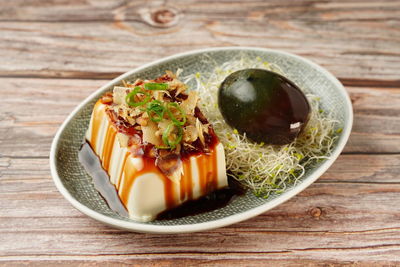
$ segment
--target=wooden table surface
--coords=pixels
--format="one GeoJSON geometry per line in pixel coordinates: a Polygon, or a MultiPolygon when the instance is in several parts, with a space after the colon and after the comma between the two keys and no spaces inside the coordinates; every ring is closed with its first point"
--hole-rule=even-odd
{"type": "Polygon", "coordinates": [[[197,1],[59,0],[0,0],[0,258],[0,263],[10,267],[28,264],[36,266],[57,265],[61,266],[106,264],[119,266],[124,264],[160,266],[237,266],[297,265],[400,265],[400,1],[324,1],[302,0],[197,1]],[[174,235],[137,234],[114,229],[88,218],[70,205],[55,188],[50,175],[48,158],[51,141],[57,129],[74,107],[100,86],[123,72],[160,58],[189,50],[217,46],[254,46],[279,49],[306,57],[323,66],[339,78],[351,95],[355,114],[353,131],[345,150],[332,167],[317,182],[289,201],[255,218],[224,228],[192,234],[174,235]]]}

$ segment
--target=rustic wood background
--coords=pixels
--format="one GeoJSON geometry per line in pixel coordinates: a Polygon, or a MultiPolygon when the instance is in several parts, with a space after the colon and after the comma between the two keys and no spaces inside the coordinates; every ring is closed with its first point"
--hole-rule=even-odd
{"type": "Polygon", "coordinates": [[[400,265],[400,1],[325,1],[302,0],[197,1],[59,0],[0,0],[0,263],[9,266],[28,264],[35,266],[56,265],[62,266],[103,264],[107,265],[200,266],[333,265],[400,265]],[[228,227],[201,233],[168,236],[130,233],[110,228],[85,216],[75,209],[58,193],[51,179],[48,160],[50,144],[58,127],[75,106],[105,82],[128,70],[162,57],[189,50],[216,46],[254,46],[280,49],[306,57],[325,67],[340,79],[350,94],[354,105],[355,117],[353,132],[344,152],[331,169],[315,183],[290,201],[260,216],[228,227]]]}

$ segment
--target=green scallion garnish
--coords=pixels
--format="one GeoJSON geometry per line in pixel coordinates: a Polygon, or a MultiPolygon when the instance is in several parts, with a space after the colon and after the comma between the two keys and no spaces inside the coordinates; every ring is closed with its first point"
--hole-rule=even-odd
{"type": "Polygon", "coordinates": [[[141,89],[141,88],[137,86],[132,91],[128,93],[125,99],[126,103],[130,106],[137,107],[146,104],[151,98],[150,94],[149,94],[141,89]],[[138,94],[142,94],[146,96],[142,101],[138,102],[135,101],[135,96],[138,94]]]}
{"type": "Polygon", "coordinates": [[[169,148],[174,149],[178,143],[179,144],[181,142],[183,134],[183,130],[182,127],[178,126],[173,123],[170,123],[167,127],[162,136],[162,140],[169,148]],[[175,126],[176,128],[177,126],[178,131],[177,135],[175,139],[171,141],[169,138],[171,135],[171,133],[175,126]]]}
{"type": "Polygon", "coordinates": [[[150,119],[155,122],[159,122],[162,121],[166,109],[163,105],[162,102],[157,100],[150,101],[152,102],[147,103],[147,108],[146,110],[150,119]]]}
{"type": "Polygon", "coordinates": [[[183,126],[186,122],[186,114],[176,102],[168,102],[166,110],[168,115],[174,123],[175,125],[179,126],[183,126]],[[180,113],[182,117],[182,120],[179,120],[173,115],[171,110],[170,107],[172,107],[178,110],[180,113]]]}
{"type": "Polygon", "coordinates": [[[148,90],[167,90],[168,88],[168,84],[164,83],[145,83],[144,86],[145,89],[148,90]]]}

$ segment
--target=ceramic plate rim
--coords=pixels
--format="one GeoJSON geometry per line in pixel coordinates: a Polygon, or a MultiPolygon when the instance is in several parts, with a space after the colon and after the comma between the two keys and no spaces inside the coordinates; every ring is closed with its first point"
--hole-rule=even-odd
{"type": "Polygon", "coordinates": [[[273,49],[254,47],[215,47],[213,48],[198,49],[172,55],[149,63],[129,71],[115,78],[92,93],[73,110],[64,121],[56,133],[51,146],[50,155],[50,167],[53,180],[59,192],[77,209],[88,216],[96,220],[117,228],[137,232],[167,234],[196,232],[200,231],[209,230],[234,224],[256,216],[271,209],[295,196],[314,182],[329,168],[341,153],[350,135],[353,122],[353,111],[351,102],[348,93],[336,77],[324,68],[313,62],[305,58],[284,51],[273,49]],[[238,50],[280,54],[298,59],[320,71],[328,79],[333,82],[338,91],[343,94],[349,113],[345,120],[343,127],[342,137],[337,144],[330,158],[321,165],[301,183],[282,195],[264,204],[246,211],[215,220],[206,222],[183,225],[155,225],[139,223],[132,221],[125,221],[109,217],[93,210],[76,200],[63,185],[56,167],[56,153],[61,134],[71,119],[88,103],[101,91],[115,83],[139,71],[152,66],[157,65],[163,62],[191,55],[209,52],[224,51],[230,50],[238,50]]]}

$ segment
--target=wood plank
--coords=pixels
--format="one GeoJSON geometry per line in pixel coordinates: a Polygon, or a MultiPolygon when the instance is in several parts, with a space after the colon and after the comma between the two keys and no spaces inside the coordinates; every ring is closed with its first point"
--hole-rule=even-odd
{"type": "Polygon", "coordinates": [[[0,0],[0,83],[0,204],[0,266],[41,265],[63,265],[218,266],[309,266],[396,266],[400,264],[400,170],[400,81],[398,73],[400,66],[400,2],[387,0],[378,1],[340,0],[301,0],[294,2],[277,0],[219,1],[174,0],[170,1],[78,0],[0,0]],[[165,56],[197,48],[231,46],[257,46],[280,49],[302,55],[324,66],[346,85],[354,104],[355,118],[353,131],[344,153],[318,181],[289,201],[259,216],[234,225],[206,232],[170,236],[132,233],[111,228],[87,217],[71,206],[59,193],[53,184],[49,171],[48,155],[50,144],[56,130],[72,109],[89,94],[108,80],[132,68],[165,56]],[[160,21],[176,10],[182,15],[172,27],[160,21]]]}
{"type": "Polygon", "coordinates": [[[0,159],[0,256],[14,257],[41,255],[37,260],[52,260],[48,256],[78,257],[78,261],[87,255],[108,255],[114,260],[123,255],[141,258],[152,258],[163,257],[171,260],[178,255],[194,260],[198,259],[219,260],[246,257],[263,259],[268,256],[274,259],[289,259],[350,260],[381,260],[396,259],[400,252],[400,225],[399,221],[400,207],[392,204],[400,202],[400,186],[398,172],[400,156],[380,155],[343,155],[338,161],[320,180],[294,198],[272,210],[249,220],[220,229],[194,234],[175,235],[166,238],[162,235],[134,234],[110,228],[83,215],[72,207],[56,190],[49,175],[47,159],[0,159]]]}
{"type": "MultiPolygon", "coordinates": [[[[398,19],[400,12],[400,5],[397,1],[382,0],[378,2],[372,0],[366,1],[345,0],[335,1],[301,0],[294,3],[277,0],[264,1],[260,0],[249,0],[244,3],[240,0],[226,1],[217,1],[173,0],[168,2],[166,6],[181,9],[186,16],[196,18],[229,19],[251,18],[255,20],[259,20],[265,17],[269,19],[286,19],[295,17],[296,19],[312,21],[316,19],[332,21],[345,20],[377,20],[398,19]]],[[[0,0],[0,21],[47,21],[51,22],[66,21],[90,21],[139,20],[144,8],[161,8],[165,2],[159,1],[127,1],[113,0],[91,1],[73,0],[69,1],[57,0],[40,1],[36,0],[15,0],[11,2],[6,0],[0,0]]]]}
{"type": "MultiPolygon", "coordinates": [[[[243,227],[249,227],[242,224],[202,233],[186,234],[171,236],[148,234],[138,234],[119,231],[108,231],[105,226],[92,225],[93,231],[87,232],[79,226],[76,228],[70,227],[67,220],[63,228],[67,228],[71,231],[63,231],[59,229],[49,230],[47,226],[43,231],[32,231],[29,226],[25,232],[2,232],[0,239],[2,243],[1,256],[15,256],[20,258],[35,255],[48,256],[66,256],[70,257],[92,255],[133,255],[156,259],[160,256],[170,258],[177,255],[183,257],[192,255],[205,258],[229,259],[248,256],[253,257],[262,257],[267,254],[272,258],[279,259],[292,258],[305,259],[310,258],[322,260],[397,260],[400,252],[399,237],[399,229],[389,229],[373,230],[366,232],[345,232],[307,231],[303,232],[293,231],[275,231],[271,229],[264,230],[251,228],[247,230],[243,227]]],[[[27,224],[33,224],[39,219],[33,218],[27,224]]],[[[53,223],[57,218],[46,223],[53,223]]]]}
{"type": "MultiPolygon", "coordinates": [[[[0,224],[0,230],[10,230],[8,226],[11,219],[16,231],[27,228],[23,226],[29,223],[30,218],[35,217],[35,224],[31,230],[36,231],[48,227],[49,231],[63,229],[66,224],[72,227],[83,227],[89,220],[83,216],[68,203],[59,194],[51,181],[47,159],[7,158],[0,158],[0,203],[0,218],[4,216],[4,224],[0,224]],[[55,218],[64,218],[58,223],[52,222],[55,218]]],[[[339,183],[367,183],[400,184],[399,170],[400,160],[400,155],[342,155],[334,165],[316,183],[327,183],[328,187],[323,186],[328,192],[330,186],[339,183]]],[[[298,209],[303,210],[303,213],[292,209],[293,203],[289,203],[275,210],[274,216],[268,215],[259,222],[267,222],[275,227],[275,221],[279,220],[282,228],[293,227],[292,223],[294,218],[298,220],[314,220],[309,215],[319,211],[333,213],[331,217],[344,216],[337,208],[325,207],[324,201],[328,202],[331,192],[322,203],[313,204],[306,199],[304,205],[298,209]],[[289,209],[293,214],[284,212],[289,209]],[[281,217],[285,218],[283,223],[281,217]]],[[[374,219],[372,226],[376,228],[381,227],[382,217],[374,219]]],[[[357,185],[352,185],[355,194],[357,194],[357,185]]],[[[353,203],[353,209],[358,209],[357,203],[353,203]]],[[[346,220],[351,220],[353,211],[346,220]]],[[[346,223],[343,227],[350,227],[346,223]]],[[[88,224],[90,229],[94,226],[88,224]]],[[[95,226],[94,231],[99,230],[95,226]]]]}
{"type": "Polygon", "coordinates": [[[398,152],[400,148],[400,137],[399,133],[400,125],[400,97],[399,88],[388,88],[384,89],[374,87],[370,88],[350,87],[348,85],[347,89],[350,94],[353,106],[354,114],[354,121],[352,133],[344,152],[354,152],[354,151],[367,153],[372,152],[398,152]]]}
{"type": "Polygon", "coordinates": [[[54,23],[48,22],[20,22],[4,21],[0,23],[0,56],[6,64],[0,65],[0,75],[48,77],[111,78],[122,72],[168,55],[199,48],[221,46],[256,46],[280,49],[302,55],[322,65],[343,80],[360,82],[366,79],[398,87],[400,83],[397,71],[400,66],[400,36],[399,27],[400,3],[391,1],[380,2],[378,6],[374,1],[360,3],[353,1],[344,3],[303,1],[298,4],[260,1],[251,1],[245,4],[228,2],[214,3],[212,9],[209,2],[167,2],[173,7],[180,7],[185,14],[178,25],[171,28],[156,28],[143,23],[137,14],[127,15],[126,12],[138,12],[137,4],[142,6],[143,2],[102,1],[102,6],[91,1],[56,2],[46,1],[45,5],[32,0],[19,5],[4,0],[5,4],[0,6],[3,19],[10,18],[17,20],[47,20],[62,19],[83,20],[85,15],[89,21],[85,23],[73,22],[54,23]],[[119,19],[127,18],[132,20],[124,21],[119,19]]]}
{"type": "MultiPolygon", "coordinates": [[[[115,230],[87,218],[82,215],[77,218],[68,215],[72,209],[52,202],[46,205],[46,200],[29,207],[39,213],[43,209],[54,207],[64,210],[65,216],[50,218],[27,214],[23,217],[1,217],[0,239],[2,246],[0,252],[2,256],[62,255],[67,256],[101,255],[135,255],[156,258],[161,255],[166,258],[178,255],[182,257],[193,255],[211,259],[230,259],[240,257],[256,257],[268,254],[273,259],[291,258],[306,259],[310,258],[322,260],[395,260],[400,254],[400,227],[398,217],[399,207],[388,203],[398,203],[400,187],[396,185],[376,185],[314,184],[298,196],[273,210],[250,220],[220,229],[199,233],[168,236],[151,234],[138,234],[115,230]],[[317,216],[309,210],[317,207],[322,210],[321,216],[317,216]]],[[[22,202],[12,202],[20,209],[29,208],[22,202]]],[[[22,193],[25,203],[35,201],[22,193]]],[[[2,213],[10,213],[2,207],[2,213]]]]}
{"type": "MultiPolygon", "coordinates": [[[[107,80],[57,79],[28,79],[0,78],[2,86],[1,96],[3,100],[0,106],[0,156],[24,157],[28,156],[39,157],[48,157],[51,141],[60,124],[74,108],[81,101],[100,86],[105,84],[107,80]]],[[[398,88],[361,87],[347,87],[352,99],[355,113],[353,132],[344,152],[355,153],[359,152],[366,153],[400,153],[400,96],[398,88]]]]}
{"type": "Polygon", "coordinates": [[[400,183],[400,155],[347,155],[343,154],[335,162],[321,178],[316,181],[318,182],[343,182],[366,183],[400,183]]]}
{"type": "Polygon", "coordinates": [[[23,265],[36,266],[96,266],[100,265],[105,266],[161,266],[165,267],[188,266],[241,266],[250,267],[263,265],[268,262],[268,266],[289,266],[293,267],[314,266],[341,266],[356,267],[361,266],[365,267],[388,266],[397,266],[399,261],[395,259],[387,260],[365,260],[343,259],[338,258],[335,260],[317,260],[310,258],[300,260],[295,255],[287,258],[279,258],[271,253],[260,253],[256,254],[242,253],[240,254],[231,254],[233,258],[228,258],[221,255],[220,256],[203,254],[199,255],[194,254],[188,255],[141,255],[95,256],[82,256],[78,257],[74,256],[42,256],[14,257],[4,257],[0,258],[0,266],[19,266],[23,265]]]}
{"type": "Polygon", "coordinates": [[[257,267],[267,262],[269,266],[289,266],[293,267],[314,266],[347,266],[356,267],[361,266],[365,267],[386,266],[395,266],[399,262],[395,260],[369,261],[365,260],[348,260],[344,259],[330,260],[324,260],[322,263],[320,260],[304,259],[300,261],[294,257],[291,259],[271,259],[270,254],[258,255],[257,256],[245,254],[241,254],[232,259],[209,259],[205,257],[197,256],[186,257],[180,256],[171,256],[167,258],[161,255],[154,259],[151,259],[147,256],[140,257],[138,256],[124,256],[110,257],[98,256],[95,258],[85,256],[80,259],[69,257],[30,257],[30,260],[25,260],[25,256],[20,260],[11,260],[5,259],[4,262],[0,262],[0,266],[3,264],[10,267],[23,265],[36,266],[40,267],[44,265],[55,266],[95,266],[99,265],[106,266],[157,266],[171,267],[182,266],[235,266],[257,267]]]}
{"type": "MultiPolygon", "coordinates": [[[[345,183],[349,182],[356,183],[369,183],[400,184],[400,154],[376,155],[364,155],[342,154],[328,170],[317,182],[326,183],[345,183]]],[[[8,158],[2,157],[0,160],[0,182],[2,186],[0,192],[4,192],[8,191],[13,192],[32,190],[30,183],[40,183],[39,190],[43,183],[48,183],[50,180],[49,161],[47,158],[8,158]]],[[[50,181],[51,186],[45,188],[46,192],[56,192],[50,181]]]]}
{"type": "Polygon", "coordinates": [[[48,157],[51,141],[55,133],[62,122],[73,109],[80,102],[91,93],[106,82],[97,80],[79,80],[35,79],[17,79],[8,78],[1,79],[4,83],[0,94],[4,99],[0,107],[0,155],[48,157]]]}

